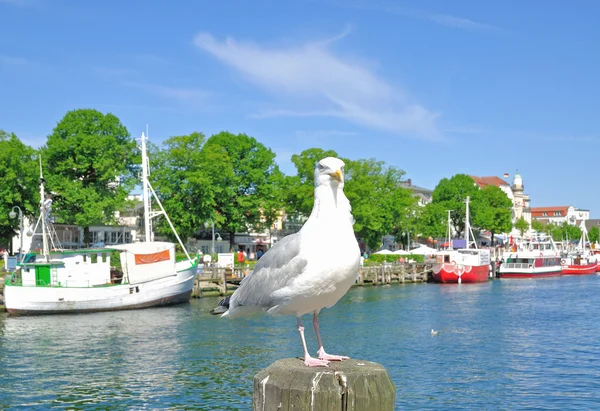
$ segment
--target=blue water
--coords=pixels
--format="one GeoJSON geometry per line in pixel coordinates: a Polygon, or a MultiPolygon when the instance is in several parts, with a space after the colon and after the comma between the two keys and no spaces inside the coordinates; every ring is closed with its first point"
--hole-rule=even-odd
{"type": "MultiPolygon", "coordinates": [[[[453,285],[415,284],[352,289],[334,308],[322,311],[321,326],[326,348],[329,352],[377,362],[385,366],[397,388],[396,409],[487,410],[543,409],[563,410],[600,409],[600,322],[598,316],[600,304],[600,275],[529,280],[497,280],[484,284],[453,285]],[[437,336],[431,336],[431,329],[440,330],[437,336]]],[[[162,409],[251,410],[252,378],[258,371],[280,358],[300,356],[301,348],[293,317],[257,317],[231,321],[207,315],[218,298],[204,298],[178,307],[85,315],[12,318],[0,313],[0,409],[74,409],[87,410],[162,409]]],[[[310,317],[305,316],[309,345],[316,352],[310,317]]]]}

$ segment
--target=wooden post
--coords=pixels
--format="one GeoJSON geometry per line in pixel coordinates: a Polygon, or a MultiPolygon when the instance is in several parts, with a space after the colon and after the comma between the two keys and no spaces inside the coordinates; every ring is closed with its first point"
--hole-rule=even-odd
{"type": "Polygon", "coordinates": [[[223,268],[219,269],[218,269],[221,273],[221,295],[224,296],[227,294],[227,289],[226,274],[226,270],[223,268]]]}
{"type": "Polygon", "coordinates": [[[412,281],[413,283],[416,282],[417,272],[417,263],[414,263],[412,266],[412,281]]]}
{"type": "Polygon", "coordinates": [[[395,401],[395,387],[386,369],[379,364],[373,362],[353,359],[339,362],[331,362],[329,367],[306,367],[302,359],[290,358],[277,361],[254,376],[253,411],[318,410],[367,411],[394,411],[395,401]]]}
{"type": "Polygon", "coordinates": [[[373,268],[374,273],[373,271],[374,277],[373,275],[372,285],[376,286],[377,284],[378,286],[378,267],[376,266],[374,267],[373,268]]]}

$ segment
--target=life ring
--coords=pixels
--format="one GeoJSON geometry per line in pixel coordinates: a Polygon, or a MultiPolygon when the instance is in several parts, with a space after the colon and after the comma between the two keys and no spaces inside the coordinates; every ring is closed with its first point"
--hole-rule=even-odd
{"type": "Polygon", "coordinates": [[[561,265],[565,265],[566,263],[565,259],[561,259],[561,265]]]}

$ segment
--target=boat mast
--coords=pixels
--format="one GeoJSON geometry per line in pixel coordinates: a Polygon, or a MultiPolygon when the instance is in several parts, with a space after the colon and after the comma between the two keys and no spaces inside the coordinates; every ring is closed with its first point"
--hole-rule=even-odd
{"type": "Polygon", "coordinates": [[[447,245],[446,249],[448,250],[452,249],[451,230],[451,212],[454,210],[446,210],[448,214],[447,225],[447,245]]]}
{"type": "Polygon", "coordinates": [[[44,185],[45,181],[43,177],[42,168],[42,164],[41,155],[39,156],[40,176],[40,210],[42,226],[42,234],[43,254],[48,262],[49,260],[49,250],[48,237],[47,235],[48,231],[46,218],[45,195],[44,185]]]}
{"type": "Polygon", "coordinates": [[[141,140],[142,162],[142,185],[143,193],[144,215],[144,222],[145,242],[150,242],[152,235],[150,224],[150,200],[148,186],[149,165],[147,156],[146,147],[147,136],[142,132],[141,140]]]}
{"type": "MultiPolygon", "coordinates": [[[[465,234],[466,248],[469,249],[470,247],[470,240],[469,235],[473,233],[472,232],[470,224],[469,214],[469,208],[470,196],[467,196],[465,201],[466,205],[465,227],[465,234]]],[[[475,236],[473,234],[473,242],[476,249],[477,245],[475,240],[475,236]]]]}

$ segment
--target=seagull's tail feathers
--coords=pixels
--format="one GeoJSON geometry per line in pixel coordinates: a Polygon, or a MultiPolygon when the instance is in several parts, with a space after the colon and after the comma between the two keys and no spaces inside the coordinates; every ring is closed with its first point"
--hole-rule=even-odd
{"type": "Polygon", "coordinates": [[[230,305],[230,297],[232,296],[227,296],[227,297],[221,300],[218,305],[214,309],[210,311],[210,314],[215,315],[221,315],[221,314],[225,315],[229,309],[230,305]]]}

